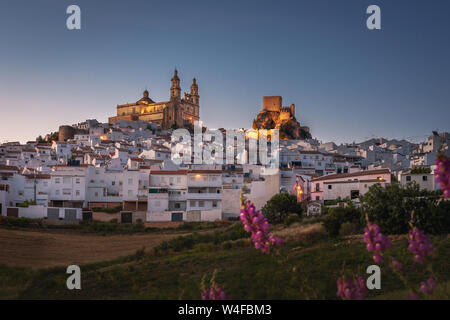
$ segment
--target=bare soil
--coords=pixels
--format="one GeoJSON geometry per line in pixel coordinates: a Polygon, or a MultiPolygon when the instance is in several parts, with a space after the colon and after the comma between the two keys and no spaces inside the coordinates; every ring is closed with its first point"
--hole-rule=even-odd
{"type": "Polygon", "coordinates": [[[145,246],[146,251],[158,245],[163,241],[178,236],[187,234],[189,233],[172,232],[158,232],[147,234],[119,235],[114,235],[104,236],[81,234],[74,232],[67,232],[16,230],[0,229],[0,264],[11,266],[15,266],[30,267],[35,269],[58,266],[67,266],[73,264],[80,265],[88,263],[104,261],[133,254],[138,250],[145,246]]]}

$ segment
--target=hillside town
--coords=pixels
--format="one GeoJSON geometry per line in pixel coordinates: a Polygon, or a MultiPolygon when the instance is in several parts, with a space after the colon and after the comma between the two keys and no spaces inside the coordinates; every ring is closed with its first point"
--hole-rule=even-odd
{"type": "Polygon", "coordinates": [[[324,203],[348,198],[358,206],[359,199],[374,184],[388,185],[394,180],[403,185],[415,181],[422,189],[437,190],[441,187],[434,180],[435,161],[438,150],[450,155],[450,134],[446,132],[432,132],[427,141],[417,144],[404,140],[372,139],[358,143],[337,145],[333,142],[322,142],[312,138],[308,127],[301,127],[295,119],[295,106],[281,107],[281,97],[263,97],[263,108],[258,119],[257,129],[289,128],[288,124],[296,128],[296,140],[279,140],[279,167],[275,169],[259,164],[175,164],[172,158],[172,131],[177,128],[192,128],[193,122],[199,119],[199,102],[198,85],[194,78],[190,92],[181,97],[180,81],[175,69],[170,90],[170,101],[155,103],[146,90],[135,104],[117,105],[117,116],[111,117],[106,124],[93,119],[76,124],[60,126],[58,132],[26,143],[8,142],[0,145],[0,213],[5,216],[70,220],[93,219],[108,219],[101,212],[111,210],[124,213],[121,217],[122,221],[212,221],[239,216],[241,192],[260,209],[276,193],[286,192],[296,195],[298,201],[307,203],[307,215],[319,214],[324,203]]]}

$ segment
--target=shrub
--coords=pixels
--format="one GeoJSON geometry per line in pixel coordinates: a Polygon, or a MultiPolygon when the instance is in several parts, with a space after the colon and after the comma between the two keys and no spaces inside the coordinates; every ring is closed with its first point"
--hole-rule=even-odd
{"type": "Polygon", "coordinates": [[[291,214],[286,217],[285,218],[283,222],[285,226],[289,226],[294,223],[296,222],[300,222],[301,219],[300,218],[297,214],[291,214]]]}
{"type": "Polygon", "coordinates": [[[113,208],[108,208],[96,207],[92,208],[92,211],[97,212],[113,213],[117,213],[121,211],[122,211],[122,205],[119,205],[113,208]]]}
{"type": "Polygon", "coordinates": [[[36,205],[36,202],[32,200],[26,200],[21,203],[19,203],[18,202],[17,207],[29,207],[31,205],[36,205]]]}
{"type": "Polygon", "coordinates": [[[32,220],[27,218],[9,217],[4,217],[0,216],[0,225],[8,228],[15,227],[17,227],[22,228],[27,227],[31,224],[32,220]]]}
{"type": "Polygon", "coordinates": [[[450,223],[448,216],[445,213],[449,206],[446,200],[439,203],[440,199],[440,192],[421,190],[416,183],[411,183],[402,188],[399,184],[395,183],[385,188],[378,184],[371,186],[369,190],[361,199],[364,211],[371,222],[378,224],[383,231],[388,234],[404,234],[408,232],[410,228],[409,224],[412,212],[414,213],[412,222],[414,226],[430,234],[449,233],[450,223]]]}
{"type": "Polygon", "coordinates": [[[348,221],[343,223],[342,224],[340,227],[339,234],[341,236],[346,236],[360,233],[361,229],[361,226],[359,222],[351,222],[348,221]]]}
{"type": "Polygon", "coordinates": [[[212,232],[198,233],[196,232],[190,235],[186,236],[180,236],[167,241],[163,241],[160,245],[156,247],[155,251],[158,252],[172,250],[177,252],[185,250],[191,249],[195,246],[202,243],[210,243],[216,246],[221,244],[226,241],[235,240],[251,236],[244,230],[242,223],[236,223],[231,227],[225,230],[216,231],[212,232]]]}
{"type": "Polygon", "coordinates": [[[332,237],[338,237],[341,227],[342,223],[349,222],[355,225],[355,229],[361,230],[362,226],[360,222],[361,220],[361,212],[357,209],[352,206],[346,207],[340,207],[330,208],[329,213],[324,217],[323,222],[324,227],[328,234],[332,237]]]}
{"type": "Polygon", "coordinates": [[[262,208],[262,214],[268,219],[269,223],[279,223],[283,222],[286,217],[290,214],[297,214],[300,220],[302,213],[302,208],[301,204],[297,202],[297,197],[293,195],[287,193],[275,194],[262,208]]]}

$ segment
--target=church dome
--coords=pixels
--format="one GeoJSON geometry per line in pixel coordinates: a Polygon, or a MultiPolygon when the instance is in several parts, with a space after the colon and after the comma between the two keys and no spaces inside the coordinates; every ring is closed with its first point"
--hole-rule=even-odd
{"type": "Polygon", "coordinates": [[[149,92],[150,91],[146,90],[143,92],[143,96],[139,101],[138,99],[137,104],[143,104],[141,103],[147,104],[151,104],[155,102],[153,100],[149,98],[149,92]]]}

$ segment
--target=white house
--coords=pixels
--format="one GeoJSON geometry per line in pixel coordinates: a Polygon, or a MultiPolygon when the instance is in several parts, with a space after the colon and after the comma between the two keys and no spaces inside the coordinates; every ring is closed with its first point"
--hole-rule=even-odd
{"type": "Polygon", "coordinates": [[[391,173],[389,169],[380,169],[376,170],[369,170],[350,173],[337,174],[333,174],[311,179],[311,200],[334,200],[338,198],[345,199],[343,198],[355,199],[367,192],[371,186],[378,183],[384,186],[391,183],[391,173]]]}

